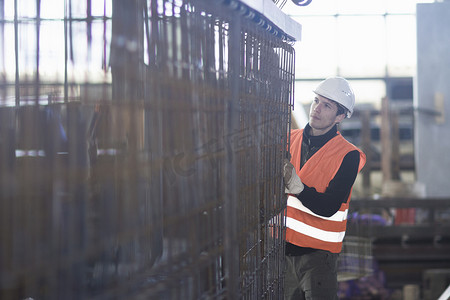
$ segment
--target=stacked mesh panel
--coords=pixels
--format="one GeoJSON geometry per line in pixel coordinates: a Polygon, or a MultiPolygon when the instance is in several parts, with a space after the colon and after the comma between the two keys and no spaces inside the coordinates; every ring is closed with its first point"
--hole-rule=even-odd
{"type": "Polygon", "coordinates": [[[6,41],[15,41],[13,76],[8,71],[8,63],[4,59],[0,101],[0,172],[2,186],[0,190],[0,299],[212,299],[278,299],[283,295],[284,213],[286,202],[282,179],[282,164],[288,144],[289,116],[293,99],[294,51],[288,37],[240,1],[181,0],[137,1],[103,1],[103,15],[95,13],[94,1],[75,5],[75,1],[65,0],[62,17],[41,17],[40,7],[48,4],[46,0],[36,1],[35,15],[30,18],[17,0],[13,20],[4,13],[2,22],[3,53],[9,55],[6,41]],[[53,46],[40,44],[47,32],[42,27],[64,29],[53,37],[53,46]],[[50,57],[63,57],[63,63],[41,63],[50,57]],[[30,32],[33,37],[28,43],[24,42],[30,32]]]}

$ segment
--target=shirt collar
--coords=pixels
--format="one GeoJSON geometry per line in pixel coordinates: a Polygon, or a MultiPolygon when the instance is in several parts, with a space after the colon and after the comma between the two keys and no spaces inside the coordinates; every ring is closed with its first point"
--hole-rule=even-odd
{"type": "Polygon", "coordinates": [[[322,135],[316,136],[311,136],[310,133],[311,128],[309,124],[309,122],[305,127],[305,128],[303,132],[303,136],[306,140],[309,145],[310,146],[321,147],[331,139],[337,135],[337,125],[335,125],[326,133],[322,135]]]}

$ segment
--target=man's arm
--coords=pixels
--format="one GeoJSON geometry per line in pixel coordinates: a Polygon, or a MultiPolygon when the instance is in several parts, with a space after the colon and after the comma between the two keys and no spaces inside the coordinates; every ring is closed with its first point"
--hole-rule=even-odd
{"type": "Polygon", "coordinates": [[[335,214],[339,209],[342,203],[346,201],[357,176],[360,157],[359,151],[355,150],[350,152],[345,156],[339,169],[335,176],[330,182],[324,193],[317,192],[315,188],[304,185],[304,190],[300,193],[295,196],[302,202],[302,204],[316,214],[326,217],[329,217],[335,214]]]}

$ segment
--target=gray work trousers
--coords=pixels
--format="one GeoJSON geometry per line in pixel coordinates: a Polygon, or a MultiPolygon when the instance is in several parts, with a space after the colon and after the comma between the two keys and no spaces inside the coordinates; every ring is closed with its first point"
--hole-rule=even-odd
{"type": "Polygon", "coordinates": [[[286,270],[285,277],[284,300],[299,300],[303,299],[310,300],[333,300],[338,299],[337,264],[338,254],[333,253],[321,250],[299,256],[286,256],[286,270]]]}

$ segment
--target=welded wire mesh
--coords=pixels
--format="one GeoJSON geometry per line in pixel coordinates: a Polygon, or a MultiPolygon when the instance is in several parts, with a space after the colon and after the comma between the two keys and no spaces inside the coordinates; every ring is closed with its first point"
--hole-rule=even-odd
{"type": "Polygon", "coordinates": [[[152,1],[62,1],[40,0],[33,3],[17,1],[10,7],[1,0],[1,34],[0,157],[1,195],[0,206],[0,299],[208,299],[212,298],[277,299],[282,295],[284,244],[284,197],[281,168],[287,147],[290,107],[293,99],[294,51],[284,33],[269,31],[274,26],[264,26],[264,16],[249,17],[249,8],[237,1],[164,0],[152,1]],[[45,8],[51,6],[62,13],[51,14],[45,8]]]}
{"type": "Polygon", "coordinates": [[[372,252],[372,241],[370,238],[358,236],[345,236],[343,244],[343,248],[338,260],[338,281],[344,281],[358,279],[372,275],[374,271],[374,260],[372,252]]]}

